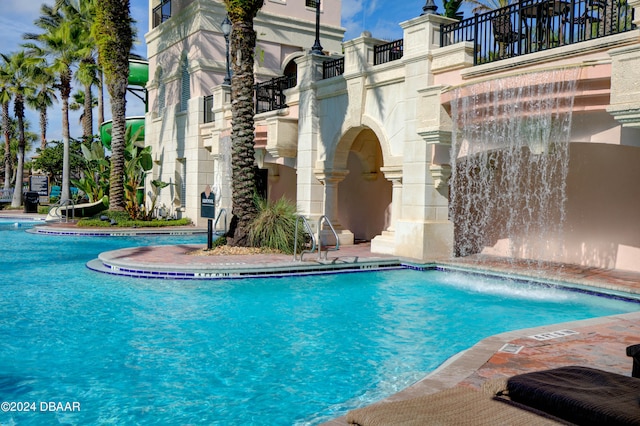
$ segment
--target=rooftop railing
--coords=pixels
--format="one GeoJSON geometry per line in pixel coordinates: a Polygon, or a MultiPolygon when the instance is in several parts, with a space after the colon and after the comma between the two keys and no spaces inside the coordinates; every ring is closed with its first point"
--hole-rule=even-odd
{"type": "Polygon", "coordinates": [[[339,58],[323,62],[323,79],[335,77],[344,74],[344,57],[339,58]]]}
{"type": "Polygon", "coordinates": [[[374,65],[378,65],[389,62],[401,59],[403,55],[403,39],[392,41],[392,42],[380,45],[374,47],[374,65]]]}
{"type": "Polygon", "coordinates": [[[283,91],[296,86],[297,82],[297,76],[294,74],[285,76],[277,77],[268,81],[256,84],[255,89],[255,113],[258,114],[265,112],[286,108],[286,97],[283,91]]]}
{"type": "Polygon", "coordinates": [[[474,65],[482,64],[545,50],[633,30],[633,9],[623,0],[521,0],[520,2],[454,23],[441,26],[441,47],[467,41],[474,42],[474,65]]]}

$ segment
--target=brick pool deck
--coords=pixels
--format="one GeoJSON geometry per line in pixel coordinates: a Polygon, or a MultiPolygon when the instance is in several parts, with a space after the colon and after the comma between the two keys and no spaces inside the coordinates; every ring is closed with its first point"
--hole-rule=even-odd
{"type": "MultiPolygon", "coordinates": [[[[432,393],[454,386],[465,386],[479,389],[486,380],[505,378],[517,374],[569,365],[582,365],[630,376],[632,367],[632,360],[626,356],[626,347],[640,342],[640,312],[636,312],[504,333],[484,339],[469,349],[450,359],[434,372],[417,383],[390,397],[389,400],[399,400],[432,393]]],[[[539,263],[515,262],[493,257],[479,256],[474,258],[439,261],[438,265],[455,268],[478,268],[507,275],[531,276],[538,279],[566,281],[579,286],[604,289],[608,292],[623,292],[640,294],[640,273],[616,270],[549,263],[539,263]]],[[[314,255],[307,255],[303,262],[293,262],[291,256],[269,254],[217,256],[195,256],[187,254],[194,247],[177,245],[122,250],[110,253],[108,257],[138,267],[182,270],[231,268],[244,268],[299,267],[301,263],[314,267],[319,263],[314,255]]],[[[359,244],[352,246],[342,246],[338,252],[329,252],[329,263],[370,262],[398,259],[393,256],[372,254],[369,244],[359,244]]],[[[340,417],[324,424],[332,426],[347,425],[345,417],[340,417]]]]}

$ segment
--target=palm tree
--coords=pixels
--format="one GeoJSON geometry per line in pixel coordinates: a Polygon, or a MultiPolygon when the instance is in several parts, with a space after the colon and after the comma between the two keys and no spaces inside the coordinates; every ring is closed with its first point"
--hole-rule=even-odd
{"type": "Polygon", "coordinates": [[[495,10],[500,8],[505,7],[512,3],[517,3],[517,0],[463,0],[467,3],[473,5],[471,12],[475,14],[495,10]]]}
{"type": "Polygon", "coordinates": [[[57,75],[58,79],[57,87],[61,97],[63,157],[63,173],[60,200],[64,201],[70,199],[70,151],[69,108],[69,102],[72,86],[72,67],[82,58],[78,52],[78,46],[82,46],[87,33],[72,19],[66,19],[61,12],[46,5],[41,5],[41,16],[35,23],[45,31],[41,34],[25,34],[24,39],[35,41],[24,45],[33,55],[48,57],[50,61],[50,70],[57,75]]]}
{"type": "Polygon", "coordinates": [[[2,127],[5,141],[4,158],[4,168],[5,172],[4,189],[9,190],[11,185],[12,165],[10,150],[10,144],[11,140],[10,135],[10,108],[11,94],[8,88],[10,75],[6,71],[6,64],[3,64],[2,68],[0,68],[0,103],[2,107],[2,127]]]}
{"type": "Polygon", "coordinates": [[[125,211],[125,197],[123,180],[125,165],[126,96],[129,72],[129,56],[133,43],[135,33],[132,27],[133,22],[130,15],[130,7],[129,0],[101,0],[96,3],[96,17],[93,29],[93,34],[98,46],[99,58],[100,65],[103,71],[107,89],[111,99],[112,124],[110,190],[109,199],[110,210],[125,211]]]}
{"type": "Polygon", "coordinates": [[[83,128],[83,138],[85,141],[93,139],[93,122],[91,111],[93,107],[97,106],[97,98],[89,97],[91,104],[89,108],[87,104],[87,98],[84,91],[79,90],[72,94],[72,101],[69,106],[70,110],[75,111],[82,110],[79,121],[83,128]],[[87,116],[92,117],[88,124],[87,116]]]}
{"type": "Polygon", "coordinates": [[[253,20],[263,5],[264,0],[224,0],[227,12],[233,28],[230,40],[230,56],[233,60],[233,76],[231,85],[232,95],[232,189],[233,213],[235,225],[231,227],[227,240],[230,245],[241,246],[249,246],[249,227],[258,212],[254,199],[256,191],[254,149],[254,108],[253,101],[254,79],[254,54],[256,43],[256,35],[253,25],[253,20]]]}
{"type": "MultiPolygon", "coordinates": [[[[82,39],[83,43],[77,46],[80,59],[75,77],[84,87],[82,123],[83,131],[83,138],[87,140],[93,137],[93,110],[94,104],[92,87],[99,84],[97,61],[97,47],[91,30],[95,19],[95,0],[56,0],[55,6],[56,10],[60,10],[67,19],[72,19],[85,33],[82,39]]],[[[103,116],[98,118],[103,121],[103,116]]]]}
{"type": "Polygon", "coordinates": [[[55,78],[46,67],[43,67],[34,80],[35,89],[35,93],[26,98],[26,103],[28,107],[39,112],[40,140],[40,148],[45,150],[47,143],[48,109],[52,106],[54,101],[57,101],[56,90],[54,86],[55,78]]]}
{"type": "Polygon", "coordinates": [[[37,66],[42,62],[42,58],[28,56],[23,50],[10,56],[3,54],[0,55],[5,65],[2,70],[3,74],[3,80],[8,81],[7,90],[12,94],[14,101],[14,113],[17,120],[18,128],[18,142],[17,161],[15,185],[11,207],[18,207],[22,205],[22,192],[25,146],[26,145],[24,120],[25,114],[25,98],[34,92],[33,83],[34,76],[38,69],[37,66]]]}

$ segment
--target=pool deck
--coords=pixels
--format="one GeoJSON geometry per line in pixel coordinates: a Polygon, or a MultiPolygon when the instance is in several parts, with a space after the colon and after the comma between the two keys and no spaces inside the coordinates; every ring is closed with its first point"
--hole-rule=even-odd
{"type": "MultiPolygon", "coordinates": [[[[517,374],[569,365],[582,365],[631,376],[632,360],[626,356],[626,347],[640,342],[640,312],[636,312],[504,333],[487,338],[447,361],[433,373],[406,389],[391,396],[388,400],[399,400],[432,393],[454,386],[465,386],[479,389],[486,380],[508,377],[517,374]]],[[[137,269],[167,271],[228,271],[272,269],[276,272],[289,268],[298,270],[305,266],[311,270],[343,264],[373,265],[388,262],[407,262],[396,257],[371,253],[369,244],[358,244],[353,246],[342,246],[338,252],[329,252],[327,261],[318,260],[317,255],[307,254],[303,262],[294,262],[291,256],[271,254],[212,256],[196,256],[189,254],[195,246],[182,245],[125,249],[107,253],[101,259],[137,269]]],[[[565,281],[578,286],[604,289],[608,292],[626,292],[640,295],[640,273],[548,263],[539,263],[515,262],[487,256],[478,256],[472,258],[433,262],[446,268],[481,269],[506,275],[529,276],[539,279],[565,281]]],[[[345,417],[340,417],[324,424],[332,426],[347,425],[345,417]]],[[[47,228],[70,230],[73,226],[56,224],[47,228]]],[[[0,212],[0,217],[8,214],[0,212]]]]}

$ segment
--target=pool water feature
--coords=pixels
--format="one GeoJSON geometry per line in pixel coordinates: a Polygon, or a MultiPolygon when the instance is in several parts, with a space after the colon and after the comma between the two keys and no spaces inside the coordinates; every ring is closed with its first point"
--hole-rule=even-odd
{"type": "Polygon", "coordinates": [[[0,401],[80,403],[80,412],[0,413],[0,423],[35,424],[245,424],[268,425],[317,424],[394,393],[428,374],[450,357],[490,335],[516,329],[640,310],[639,304],[484,276],[434,271],[403,270],[241,280],[187,281],[133,279],[91,272],[83,265],[101,252],[129,246],[202,242],[205,237],[60,237],[25,233],[23,228],[0,227],[0,266],[2,273],[0,307],[2,346],[0,353],[0,401]]]}
{"type": "Polygon", "coordinates": [[[455,226],[455,250],[457,255],[464,256],[481,252],[486,248],[495,246],[502,256],[530,259],[540,257],[550,260],[563,253],[562,239],[567,196],[566,185],[569,163],[569,144],[573,105],[579,72],[578,67],[521,74],[472,84],[453,89],[451,112],[454,129],[451,147],[451,166],[452,170],[450,206],[451,219],[455,226]]]}

